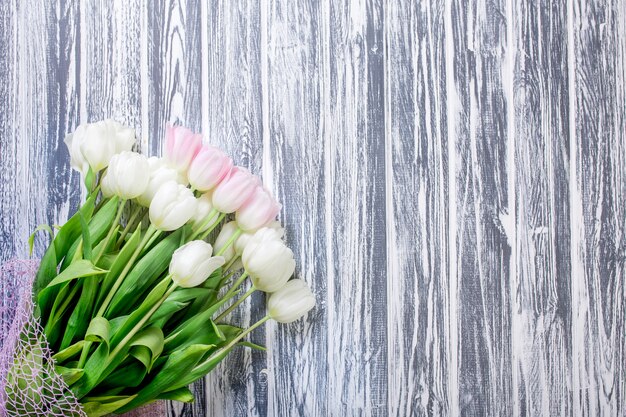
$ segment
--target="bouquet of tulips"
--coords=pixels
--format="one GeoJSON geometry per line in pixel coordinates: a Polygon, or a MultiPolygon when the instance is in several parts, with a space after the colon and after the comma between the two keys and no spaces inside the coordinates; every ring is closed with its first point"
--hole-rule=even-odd
{"type": "Polygon", "coordinates": [[[131,150],[135,144],[135,131],[116,122],[107,120],[80,126],[64,139],[70,154],[72,167],[81,173],[87,190],[86,198],[76,213],[58,231],[44,226],[54,236],[39,265],[33,284],[34,314],[43,330],[32,351],[19,354],[38,357],[36,363],[49,362],[48,372],[33,379],[16,356],[3,381],[5,399],[4,412],[10,415],[53,415],[51,406],[41,413],[36,406],[8,405],[16,391],[36,404],[45,396],[45,378],[62,378],[66,395],[76,399],[83,413],[90,416],[123,413],[159,399],[194,401],[188,385],[209,373],[236,345],[264,349],[244,340],[250,332],[270,319],[285,323],[300,319],[316,302],[305,281],[290,278],[296,268],[292,252],[282,240],[283,228],[275,219],[281,207],[256,176],[238,166],[223,151],[203,143],[202,136],[180,126],[167,126],[163,158],[147,157],[131,150]],[[256,290],[269,293],[266,316],[246,329],[230,322],[228,315],[256,290]],[[42,349],[50,349],[50,358],[41,357],[42,349]]]}

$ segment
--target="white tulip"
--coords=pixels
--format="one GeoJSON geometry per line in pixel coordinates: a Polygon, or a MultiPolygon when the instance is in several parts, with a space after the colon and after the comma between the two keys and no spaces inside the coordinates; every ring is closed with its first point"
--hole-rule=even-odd
{"type": "Polygon", "coordinates": [[[288,282],[281,288],[269,296],[267,304],[268,310],[268,315],[273,319],[281,323],[290,323],[302,317],[315,306],[316,302],[315,297],[306,283],[303,280],[295,279],[288,282]]]}
{"type": "Polygon", "coordinates": [[[276,238],[276,232],[271,229],[265,228],[258,230],[246,245],[241,257],[244,268],[249,275],[255,287],[262,291],[270,293],[276,291],[286,283],[293,273],[295,269],[295,261],[293,257],[293,252],[286,246],[282,240],[276,238]]]}
{"type": "Polygon", "coordinates": [[[201,233],[207,230],[217,222],[219,216],[216,212],[209,222],[208,216],[213,210],[213,206],[211,202],[211,193],[206,193],[197,198],[197,207],[195,212],[190,221],[194,226],[194,230],[198,233],[201,233]]]}
{"type": "MultiPolygon", "coordinates": [[[[238,225],[234,220],[223,225],[221,230],[216,239],[214,244],[216,252],[220,252],[236,231],[238,229],[238,225]]],[[[236,242],[233,242],[222,254],[228,263],[235,256],[235,252],[234,247],[236,242]]]]}
{"type": "Polygon", "coordinates": [[[184,186],[173,181],[169,181],[162,185],[153,198],[149,208],[149,217],[152,224],[158,229],[164,231],[171,231],[180,228],[192,217],[195,212],[197,204],[196,200],[192,192],[184,186]]]}
{"type": "MultiPolygon", "coordinates": [[[[241,256],[245,248],[255,234],[253,233],[243,232],[235,242],[233,246],[234,246],[235,254],[241,256]]],[[[269,233],[273,233],[275,239],[280,240],[284,235],[284,229],[279,221],[274,221],[265,227],[269,230],[269,233]]],[[[268,232],[260,232],[263,234],[268,232]]]]}
{"type": "Polygon", "coordinates": [[[196,287],[204,282],[211,274],[225,263],[224,257],[218,256],[212,257],[213,249],[211,245],[201,240],[194,240],[180,247],[173,253],[169,268],[169,272],[173,280],[178,286],[186,288],[196,287]]]}
{"type": "Polygon", "coordinates": [[[149,207],[154,196],[161,186],[167,182],[172,181],[180,182],[179,179],[179,173],[174,169],[167,166],[166,162],[161,158],[151,157],[148,159],[149,167],[149,181],[147,186],[143,193],[136,199],[137,203],[145,207],[149,207]]]}
{"type": "Polygon", "coordinates": [[[148,185],[149,177],[149,165],[146,157],[138,153],[127,151],[112,156],[108,169],[102,180],[102,190],[105,197],[110,197],[110,195],[116,195],[123,199],[131,199],[136,197],[143,193],[148,185]]]}
{"type": "Polygon", "coordinates": [[[71,163],[72,167],[85,175],[90,167],[94,173],[100,171],[108,166],[113,155],[126,151],[130,151],[135,143],[135,134],[134,130],[119,123],[112,120],[105,120],[97,122],[80,125],[72,134],[67,135],[64,141],[67,146],[70,153],[71,163]]]}

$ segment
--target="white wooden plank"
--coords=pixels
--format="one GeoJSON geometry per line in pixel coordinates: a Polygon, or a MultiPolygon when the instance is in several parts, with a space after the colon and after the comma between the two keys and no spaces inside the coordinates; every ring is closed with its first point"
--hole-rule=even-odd
{"type": "MultiPolygon", "coordinates": [[[[202,46],[203,51],[202,76],[203,88],[202,125],[211,143],[222,148],[234,159],[236,164],[247,167],[254,173],[259,175],[265,171],[263,165],[263,132],[261,72],[261,4],[257,1],[243,1],[235,3],[207,2],[201,6],[203,27],[202,46]]],[[[241,348],[234,351],[206,378],[207,397],[211,399],[206,411],[207,416],[265,416],[267,407],[266,353],[241,348]]],[[[232,323],[246,327],[265,314],[264,297],[256,293],[232,314],[232,323]]],[[[259,330],[252,335],[251,340],[262,345],[266,344],[264,332],[259,330]]]]}
{"type": "MultiPolygon", "coordinates": [[[[13,73],[7,78],[11,91],[6,91],[10,104],[5,108],[9,124],[14,129],[3,137],[3,157],[12,167],[7,171],[3,171],[3,176],[10,185],[10,196],[6,196],[12,208],[3,218],[3,224],[11,226],[11,248],[2,257],[20,256],[24,258],[28,256],[27,238],[36,225],[42,223],[60,223],[64,221],[70,208],[69,199],[75,205],[80,194],[76,188],[72,187],[69,164],[57,164],[67,153],[62,142],[66,129],[75,123],[77,117],[76,30],[73,25],[76,21],[77,11],[74,5],[47,3],[41,7],[34,8],[24,4],[13,4],[11,19],[5,28],[12,31],[11,48],[13,52],[11,65],[13,73]]],[[[40,256],[47,245],[48,238],[42,234],[36,241],[36,254],[40,256]]]]}
{"type": "Polygon", "coordinates": [[[129,1],[123,0],[108,1],[90,0],[80,4],[81,52],[81,122],[89,122],[112,118],[136,129],[139,133],[142,129],[141,122],[141,44],[142,18],[138,0],[129,1]]]}
{"type": "Polygon", "coordinates": [[[514,407],[514,415],[571,415],[570,342],[571,338],[570,285],[568,172],[570,168],[565,152],[569,138],[567,59],[567,49],[563,39],[567,37],[567,11],[565,5],[558,6],[550,2],[540,3],[517,1],[509,7],[509,17],[516,16],[515,24],[510,29],[507,55],[510,59],[502,73],[511,89],[506,99],[513,109],[512,136],[508,138],[510,158],[507,167],[511,175],[510,182],[509,207],[516,207],[514,214],[509,212],[505,221],[508,238],[513,247],[511,274],[512,334],[512,360],[514,407]]]}
{"type": "Polygon", "coordinates": [[[305,319],[289,325],[271,324],[267,327],[268,362],[266,371],[268,404],[267,415],[304,416],[329,415],[326,400],[328,394],[327,357],[327,317],[325,300],[327,288],[327,251],[324,233],[326,221],[325,168],[325,146],[324,137],[328,115],[321,106],[328,80],[324,75],[328,62],[322,52],[322,25],[326,24],[319,2],[311,1],[304,3],[269,1],[264,16],[267,20],[262,37],[267,58],[264,62],[264,115],[267,123],[264,127],[267,149],[263,172],[272,172],[273,191],[283,205],[282,218],[286,231],[286,242],[294,252],[297,264],[296,275],[309,283],[317,297],[318,305],[305,319]]]}
{"type": "Polygon", "coordinates": [[[448,351],[449,341],[448,226],[447,217],[448,195],[448,135],[445,121],[446,105],[446,78],[443,2],[433,2],[420,7],[409,2],[387,2],[385,13],[386,53],[386,69],[387,185],[388,329],[388,407],[390,416],[429,415],[449,415],[449,374],[448,351]]]}
{"type": "Polygon", "coordinates": [[[508,415],[512,414],[511,339],[510,281],[509,258],[511,254],[500,216],[508,213],[508,175],[506,168],[507,111],[512,111],[507,106],[501,71],[506,47],[506,4],[502,1],[493,2],[477,1],[453,1],[449,8],[451,15],[446,36],[452,36],[451,45],[454,51],[446,54],[452,61],[446,75],[454,80],[448,91],[454,90],[449,107],[454,122],[449,137],[455,143],[449,155],[451,169],[449,180],[451,189],[450,204],[456,206],[450,213],[450,230],[454,232],[449,244],[455,246],[450,252],[450,259],[454,259],[450,288],[451,320],[458,320],[451,328],[452,350],[457,350],[451,362],[453,385],[449,396],[458,397],[452,400],[451,414],[486,415],[508,415]]]}
{"type": "Polygon", "coordinates": [[[624,263],[626,204],[626,113],[624,106],[626,95],[626,30],[623,24],[626,18],[626,6],[623,2],[587,1],[575,1],[568,10],[570,17],[569,49],[570,105],[570,168],[572,288],[572,380],[574,401],[573,415],[624,415],[626,399],[624,376],[626,372],[626,357],[624,344],[626,296],[624,263]]]}
{"type": "Polygon", "coordinates": [[[322,15],[329,16],[328,38],[322,40],[328,47],[329,55],[326,104],[325,138],[327,173],[324,177],[329,220],[326,231],[329,235],[327,304],[328,324],[328,385],[327,408],[329,413],[340,415],[387,415],[387,328],[386,263],[384,117],[383,15],[381,1],[356,1],[348,4],[330,3],[322,15]]]}
{"type": "MultiPolygon", "coordinates": [[[[149,7],[138,11],[145,20],[145,34],[140,40],[144,60],[141,64],[142,92],[147,97],[142,97],[142,120],[147,121],[148,125],[144,132],[147,137],[147,154],[161,156],[166,122],[178,122],[197,132],[201,126],[202,93],[201,80],[202,76],[201,21],[199,1],[190,0],[186,1],[164,0],[150,3],[149,7]]],[[[202,416],[207,407],[207,400],[204,381],[199,381],[190,387],[196,399],[191,405],[168,401],[167,412],[169,416],[202,416]]]]}

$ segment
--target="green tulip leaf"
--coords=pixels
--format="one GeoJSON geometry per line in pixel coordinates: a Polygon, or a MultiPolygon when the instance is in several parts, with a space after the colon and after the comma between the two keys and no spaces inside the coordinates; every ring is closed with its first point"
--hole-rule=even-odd
{"type": "Polygon", "coordinates": [[[171,300],[163,303],[152,316],[148,322],[149,325],[154,325],[154,326],[162,328],[166,325],[173,315],[183,309],[191,303],[187,302],[183,302],[171,300]]]}
{"type": "MultiPolygon", "coordinates": [[[[60,350],[57,344],[61,335],[62,328],[65,328],[65,319],[66,313],[73,303],[74,299],[81,287],[81,282],[76,283],[72,281],[63,284],[52,305],[49,316],[42,317],[42,322],[48,343],[53,350],[60,350]]],[[[48,287],[40,293],[40,298],[45,297],[50,294],[50,289],[48,287]]]]}
{"type": "Polygon", "coordinates": [[[95,266],[89,261],[84,259],[82,260],[78,260],[69,265],[67,269],[62,272],[51,281],[46,288],[46,289],[65,282],[83,277],[107,273],[108,271],[102,269],[95,266]]]}
{"type": "Polygon", "coordinates": [[[83,402],[83,411],[90,417],[101,417],[112,413],[123,407],[133,400],[136,396],[120,396],[98,397],[89,398],[90,401],[83,402]]]}
{"type": "Polygon", "coordinates": [[[144,298],[147,290],[154,286],[159,277],[167,270],[173,253],[179,247],[178,242],[183,229],[178,229],[157,244],[137,262],[126,277],[113,298],[106,314],[107,317],[112,317],[131,312],[136,305],[144,298]]]}
{"type": "Polygon", "coordinates": [[[170,320],[172,316],[200,298],[209,298],[212,294],[213,290],[207,289],[200,287],[196,287],[192,288],[179,288],[171,294],[155,313],[150,320],[149,323],[159,323],[161,327],[170,320]]]}
{"type": "Polygon", "coordinates": [[[82,288],[81,295],[72,313],[69,317],[61,345],[61,349],[63,349],[71,344],[77,338],[82,338],[87,329],[88,323],[87,318],[92,316],[92,311],[99,285],[99,280],[97,276],[84,277],[82,288]]]}
{"type": "Polygon", "coordinates": [[[109,270],[103,279],[97,303],[97,307],[99,308],[117,279],[130,260],[141,239],[141,231],[138,227],[132,234],[122,249],[116,257],[109,270]]]}
{"type": "Polygon", "coordinates": [[[58,363],[62,363],[73,357],[82,351],[83,346],[85,342],[83,339],[66,348],[53,355],[52,358],[58,363]]]}
{"type": "Polygon", "coordinates": [[[161,353],[162,353],[164,345],[164,336],[162,330],[157,327],[148,327],[135,335],[130,342],[130,354],[146,366],[147,372],[150,372],[154,363],[161,353]]]}
{"type": "Polygon", "coordinates": [[[164,400],[178,401],[185,403],[191,403],[195,401],[195,397],[188,387],[184,387],[174,390],[162,393],[157,396],[157,399],[164,400]]]}
{"type": "Polygon", "coordinates": [[[91,237],[89,229],[87,222],[83,213],[79,211],[79,216],[81,223],[82,236],[83,248],[82,246],[83,252],[83,256],[85,260],[93,261],[92,252],[92,244],[91,237]]]}
{"type": "Polygon", "coordinates": [[[209,332],[213,331],[218,336],[223,337],[221,330],[213,323],[211,319],[218,309],[230,299],[230,298],[224,298],[211,306],[205,310],[186,320],[181,322],[175,330],[169,333],[166,344],[165,350],[169,352],[186,345],[198,334],[204,332],[209,332]]]}
{"type": "Polygon", "coordinates": [[[55,236],[52,229],[49,225],[45,224],[40,224],[42,225],[37,226],[30,236],[29,237],[28,241],[29,247],[29,256],[32,256],[34,244],[35,235],[36,235],[38,231],[44,230],[48,232],[51,237],[55,236]]]}
{"type": "Polygon", "coordinates": [[[133,388],[139,386],[143,381],[147,373],[146,366],[133,357],[130,357],[118,366],[116,370],[106,377],[98,387],[98,390],[103,389],[116,390],[120,391],[126,388],[133,388]]]}
{"type": "MultiPolygon", "coordinates": [[[[81,235],[80,212],[87,220],[91,219],[94,209],[95,197],[90,197],[76,213],[61,227],[46,251],[40,263],[40,266],[34,281],[33,288],[34,296],[37,297],[42,290],[47,287],[49,283],[57,274],[57,268],[60,263],[66,256],[70,248],[81,235]]],[[[42,313],[46,314],[51,306],[40,306],[42,313]]]]}
{"type": "Polygon", "coordinates": [[[85,339],[86,341],[95,342],[103,342],[109,344],[111,332],[111,326],[109,322],[106,318],[102,317],[94,317],[89,324],[89,326],[86,332],[85,339]]]}
{"type": "MultiPolygon", "coordinates": [[[[85,218],[88,222],[88,228],[91,240],[92,247],[95,248],[95,253],[99,253],[101,247],[100,243],[106,235],[112,226],[117,210],[119,200],[118,197],[113,197],[106,202],[97,212],[92,218],[85,216],[85,218]]],[[[78,249],[78,241],[74,241],[70,247],[65,260],[61,268],[62,271],[67,267],[78,249]]],[[[112,246],[110,241],[108,247],[112,246]]]]}
{"type": "Polygon", "coordinates": [[[188,372],[181,376],[181,378],[169,388],[172,390],[187,386],[192,383],[202,378],[212,370],[229,354],[233,347],[221,350],[210,354],[212,355],[208,358],[204,359],[198,363],[188,372]]]}
{"type": "Polygon", "coordinates": [[[192,345],[172,353],[159,371],[149,383],[139,391],[135,399],[119,410],[120,413],[126,412],[134,408],[156,399],[160,394],[180,388],[181,386],[171,387],[178,384],[178,382],[186,376],[198,363],[202,358],[206,352],[215,347],[211,345],[192,345]]]}
{"type": "Polygon", "coordinates": [[[81,378],[84,372],[83,369],[67,368],[62,366],[56,365],[55,368],[56,373],[60,375],[63,379],[66,384],[70,385],[77,381],[77,380],[81,378]]]}

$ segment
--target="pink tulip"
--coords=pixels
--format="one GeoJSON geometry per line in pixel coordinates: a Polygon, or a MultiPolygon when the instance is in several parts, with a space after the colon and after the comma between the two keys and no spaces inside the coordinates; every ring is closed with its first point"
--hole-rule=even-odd
{"type": "Polygon", "coordinates": [[[171,166],[181,172],[186,172],[189,166],[202,147],[202,135],[194,133],[185,127],[168,125],[166,129],[165,158],[171,166]]]}
{"type": "Polygon", "coordinates": [[[215,187],[229,173],[233,166],[233,161],[219,149],[211,146],[203,146],[191,163],[188,173],[189,182],[193,188],[202,192],[208,191],[215,187]]]}
{"type": "Polygon", "coordinates": [[[267,225],[272,222],[282,207],[272,196],[268,191],[261,186],[257,186],[252,196],[236,213],[236,220],[240,228],[247,232],[255,231],[267,225]]]}
{"type": "Polygon", "coordinates": [[[247,169],[240,167],[233,167],[229,174],[219,183],[213,192],[212,201],[213,207],[222,213],[230,213],[234,212],[244,205],[252,195],[255,189],[260,183],[259,177],[253,176],[247,169]]]}

